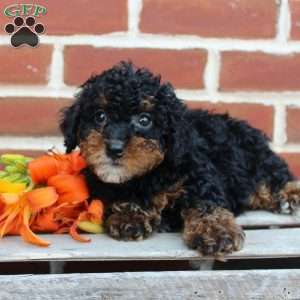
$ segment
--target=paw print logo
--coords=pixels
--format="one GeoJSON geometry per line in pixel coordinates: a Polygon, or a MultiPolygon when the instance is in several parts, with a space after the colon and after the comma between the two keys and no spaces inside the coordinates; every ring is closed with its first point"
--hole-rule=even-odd
{"type": "Polygon", "coordinates": [[[16,17],[13,23],[15,24],[10,23],[5,26],[5,31],[9,34],[11,34],[11,45],[14,47],[18,47],[24,44],[26,44],[32,47],[33,47],[37,46],[39,42],[39,38],[38,35],[43,33],[45,29],[44,25],[40,23],[35,24],[37,23],[34,17],[30,16],[26,18],[25,23],[23,17],[16,17]]]}

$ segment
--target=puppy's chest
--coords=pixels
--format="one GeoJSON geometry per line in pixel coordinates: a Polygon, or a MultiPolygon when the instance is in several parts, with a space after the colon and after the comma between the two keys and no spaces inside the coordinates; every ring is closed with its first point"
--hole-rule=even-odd
{"type": "Polygon", "coordinates": [[[97,193],[92,196],[97,197],[103,200],[106,207],[110,207],[113,203],[120,202],[133,202],[145,208],[150,207],[154,207],[158,212],[162,212],[165,209],[174,207],[177,202],[177,200],[183,196],[185,192],[183,186],[183,181],[178,181],[173,184],[163,187],[157,192],[153,187],[149,186],[134,186],[136,187],[128,186],[124,186],[120,187],[114,186],[102,186],[102,188],[97,189],[97,193]]]}

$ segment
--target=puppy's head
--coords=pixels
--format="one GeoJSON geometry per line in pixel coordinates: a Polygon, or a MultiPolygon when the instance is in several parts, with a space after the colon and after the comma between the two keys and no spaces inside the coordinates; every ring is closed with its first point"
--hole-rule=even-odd
{"type": "Polygon", "coordinates": [[[83,84],[74,104],[64,110],[63,116],[60,126],[64,135],[67,152],[71,151],[78,145],[90,168],[103,182],[112,183],[123,183],[135,177],[141,176],[149,172],[158,166],[166,159],[175,161],[179,160],[185,146],[181,144],[183,115],[186,107],[176,97],[172,87],[168,84],[160,84],[160,76],[155,76],[145,69],[136,68],[131,63],[123,62],[99,75],[93,77],[83,84]]]}

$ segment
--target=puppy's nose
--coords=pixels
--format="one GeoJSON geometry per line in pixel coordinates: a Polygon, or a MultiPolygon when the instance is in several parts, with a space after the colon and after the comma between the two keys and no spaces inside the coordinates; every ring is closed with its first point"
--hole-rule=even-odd
{"type": "Polygon", "coordinates": [[[123,141],[117,140],[112,140],[108,142],[107,143],[106,147],[107,155],[110,157],[115,159],[118,158],[122,157],[124,152],[124,147],[125,143],[123,141]]]}

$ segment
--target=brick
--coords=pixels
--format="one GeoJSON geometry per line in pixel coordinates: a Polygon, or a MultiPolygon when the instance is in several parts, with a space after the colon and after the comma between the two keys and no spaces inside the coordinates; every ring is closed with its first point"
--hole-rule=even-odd
{"type": "Polygon", "coordinates": [[[203,73],[206,62],[206,52],[199,50],[184,50],[180,51],[176,50],[133,49],[98,48],[87,46],[70,46],[65,48],[65,82],[70,85],[78,85],[85,81],[93,73],[97,74],[106,69],[110,68],[115,64],[122,60],[126,60],[130,59],[133,63],[140,67],[149,67],[154,74],[161,74],[164,81],[170,81],[176,88],[203,88],[203,73]],[[84,57],[88,57],[88,60],[82,59],[84,57]]]}
{"type": "Polygon", "coordinates": [[[59,135],[58,122],[60,109],[70,104],[70,101],[65,99],[49,99],[45,98],[43,99],[21,98],[12,98],[8,99],[2,98],[0,101],[0,135],[11,135],[24,136],[29,135],[33,136],[46,135],[59,135]]]}
{"type": "Polygon", "coordinates": [[[273,127],[274,111],[272,106],[268,106],[257,104],[250,104],[228,103],[215,103],[204,102],[188,101],[187,104],[189,108],[194,109],[203,109],[208,110],[214,113],[227,113],[231,116],[242,120],[246,120],[251,125],[262,130],[271,138],[273,135],[273,127]]]}
{"type": "Polygon", "coordinates": [[[277,9],[275,0],[236,0],[232,1],[224,0],[215,0],[211,1],[205,0],[191,0],[187,1],[177,0],[144,0],[144,4],[141,15],[140,27],[142,32],[153,33],[186,34],[200,35],[206,37],[222,37],[245,38],[271,38],[275,36],[276,30],[276,25],[277,9]]]}
{"type": "Polygon", "coordinates": [[[293,174],[298,178],[300,178],[300,153],[281,153],[280,155],[288,164],[293,174]]]}
{"type": "Polygon", "coordinates": [[[291,39],[300,39],[300,1],[298,0],[290,0],[289,2],[291,14],[291,39]]]}
{"type": "Polygon", "coordinates": [[[48,71],[51,60],[52,48],[51,46],[40,45],[40,46],[36,48],[22,47],[19,49],[14,49],[10,46],[0,46],[0,63],[1,67],[0,78],[0,83],[13,84],[43,84],[47,83],[48,79],[48,71]]]}
{"type": "Polygon", "coordinates": [[[222,66],[220,76],[220,90],[229,91],[236,91],[240,90],[253,91],[275,91],[296,90],[300,90],[300,54],[280,55],[275,55],[258,52],[249,52],[230,51],[222,53],[222,66]]]}
{"type": "MultiPolygon", "coordinates": [[[[41,0],[37,3],[46,7],[47,9],[47,14],[38,17],[38,21],[45,25],[45,34],[52,35],[92,34],[101,34],[119,31],[127,31],[127,0],[79,0],[65,1],[53,0],[49,1],[41,0]]],[[[12,19],[1,14],[0,19],[1,24],[5,24],[12,20],[12,19]]],[[[1,7],[5,7],[12,4],[12,1],[8,0],[1,0],[1,7]]],[[[24,1],[15,1],[20,3],[24,3],[24,1]]]]}
{"type": "Polygon", "coordinates": [[[289,143],[300,143],[300,108],[295,108],[289,107],[287,110],[287,139],[289,143]]]}

